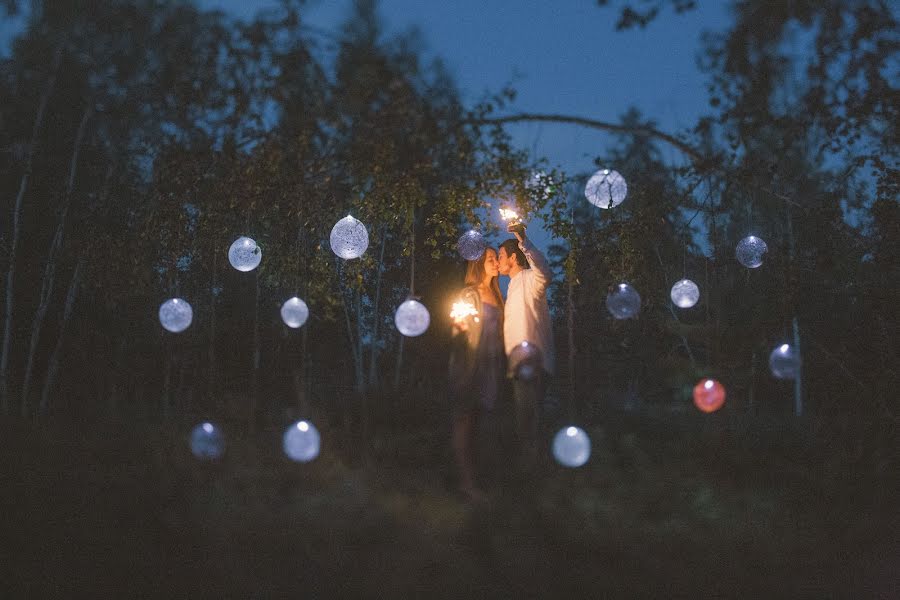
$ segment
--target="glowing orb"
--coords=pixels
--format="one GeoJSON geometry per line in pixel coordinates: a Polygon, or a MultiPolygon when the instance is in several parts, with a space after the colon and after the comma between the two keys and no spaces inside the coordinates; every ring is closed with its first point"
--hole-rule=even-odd
{"type": "Polygon", "coordinates": [[[283,321],[288,327],[295,328],[301,327],[307,320],[309,315],[309,311],[305,302],[301,299],[297,297],[292,297],[283,303],[280,312],[283,321]]]}
{"type": "Polygon", "coordinates": [[[172,298],[162,303],[159,310],[159,319],[162,326],[167,330],[174,333],[179,333],[185,330],[191,325],[193,316],[192,308],[188,302],[179,298],[172,298]]]}
{"type": "Polygon", "coordinates": [[[737,245],[735,251],[737,260],[744,266],[748,268],[759,268],[763,263],[763,256],[768,250],[766,242],[758,237],[752,235],[742,239],[737,245]]]}
{"type": "Polygon", "coordinates": [[[585,464],[589,458],[591,453],[591,443],[589,437],[581,428],[573,426],[562,428],[555,436],[552,443],[552,452],[557,462],[565,467],[576,468],[585,464]]]}
{"type": "Polygon", "coordinates": [[[703,412],[710,413],[720,409],[724,403],[726,395],[725,388],[718,381],[711,379],[703,379],[693,388],[693,400],[696,407],[703,412]]]}
{"type": "Polygon", "coordinates": [[[682,279],[674,284],[671,289],[670,296],[674,304],[680,308],[689,308],[694,306],[698,302],[700,294],[699,288],[693,281],[686,279],[682,279]]]}
{"type": "Polygon", "coordinates": [[[477,260],[482,256],[487,246],[487,244],[480,232],[474,230],[470,230],[461,236],[458,241],[458,250],[461,256],[466,260],[472,261],[477,260]]]}
{"type": "Polygon", "coordinates": [[[788,344],[783,344],[773,349],[771,353],[769,359],[770,370],[773,376],[779,379],[786,379],[791,380],[795,379],[798,375],[801,363],[801,358],[799,354],[793,347],[788,344]]]}
{"type": "Polygon", "coordinates": [[[336,223],[332,229],[330,235],[330,244],[334,253],[341,258],[349,260],[360,257],[366,250],[368,246],[369,240],[367,229],[363,223],[349,215],[336,223]]]}
{"type": "Polygon", "coordinates": [[[587,200],[596,206],[603,209],[608,209],[619,205],[625,200],[627,193],[627,185],[623,177],[616,171],[603,169],[596,172],[587,182],[584,193],[587,200]]]}
{"type": "Polygon", "coordinates": [[[194,427],[191,433],[190,440],[190,448],[192,453],[196,458],[204,460],[214,460],[219,458],[224,454],[225,446],[224,436],[220,430],[210,422],[204,422],[194,427]]]}
{"type": "Polygon", "coordinates": [[[320,449],[320,434],[314,425],[307,421],[303,420],[294,424],[287,429],[283,436],[283,450],[287,457],[296,462],[300,462],[304,463],[312,461],[319,455],[320,449]]]}
{"type": "Polygon", "coordinates": [[[626,283],[620,283],[609,293],[606,299],[606,305],[608,310],[613,317],[617,319],[627,319],[636,317],[640,310],[641,300],[639,293],[633,287],[626,283]]]}
{"type": "Polygon", "coordinates": [[[228,258],[231,265],[238,271],[247,272],[253,270],[260,264],[262,255],[261,250],[254,240],[243,235],[233,242],[229,249],[228,258]]]}
{"type": "Polygon", "coordinates": [[[397,328],[403,336],[413,337],[418,336],[425,332],[428,328],[430,323],[430,316],[426,306],[415,300],[409,299],[402,303],[395,312],[395,323],[397,328]]]}
{"type": "Polygon", "coordinates": [[[541,351],[536,345],[527,341],[523,341],[515,347],[511,352],[508,359],[509,367],[516,379],[527,381],[534,379],[541,371],[543,367],[541,351]]]}

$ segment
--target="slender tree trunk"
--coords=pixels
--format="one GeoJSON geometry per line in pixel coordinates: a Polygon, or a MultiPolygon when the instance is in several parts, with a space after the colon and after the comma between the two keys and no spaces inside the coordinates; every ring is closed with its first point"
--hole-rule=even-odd
{"type": "MultiPolygon", "coordinates": [[[[576,402],[576,380],[575,375],[576,371],[575,358],[576,353],[575,334],[575,302],[574,298],[575,272],[574,258],[571,258],[572,263],[568,277],[567,310],[568,355],[569,363],[568,367],[569,385],[569,406],[568,410],[570,421],[577,417],[581,411],[577,409],[576,402]]],[[[569,252],[574,252],[573,247],[569,252]]]]}
{"type": "Polygon", "coordinates": [[[383,227],[377,270],[374,304],[372,334],[372,342],[370,354],[369,373],[368,377],[370,386],[377,387],[378,383],[377,356],[378,358],[378,338],[380,326],[380,292],[383,275],[384,266],[384,257],[386,237],[386,233],[383,227]]]}
{"type": "Polygon", "coordinates": [[[91,114],[91,109],[87,108],[84,112],[76,134],[65,195],[55,234],[48,252],[38,306],[32,321],[31,336],[26,363],[25,374],[23,380],[21,406],[22,416],[27,417],[30,411],[30,391],[36,354],[42,328],[55,286],[55,273],[59,253],[62,247],[69,210],[72,202],[79,155],[87,123],[91,114]]]}
{"type": "Polygon", "coordinates": [[[402,367],[403,363],[403,353],[405,336],[401,335],[398,348],[397,357],[395,368],[394,383],[394,389],[399,391],[400,384],[402,367]]]}
{"type": "MultiPolygon", "coordinates": [[[[802,377],[802,361],[797,366],[797,370],[794,382],[795,410],[795,416],[799,417],[803,415],[804,411],[803,400],[802,377]]],[[[792,324],[794,351],[797,356],[801,356],[801,343],[799,329],[798,319],[795,315],[792,320],[792,324]]]]}
{"type": "Polygon", "coordinates": [[[259,302],[260,288],[259,275],[255,272],[254,332],[252,373],[251,380],[251,394],[248,418],[249,432],[255,432],[255,420],[258,403],[259,387],[259,373],[261,353],[260,348],[259,302]]]}
{"type": "Polygon", "coordinates": [[[208,378],[207,392],[218,412],[223,408],[221,399],[218,393],[216,374],[216,294],[215,292],[216,286],[218,247],[216,246],[213,253],[211,269],[212,269],[212,278],[210,292],[210,313],[208,347],[208,370],[207,374],[208,378]]]}
{"type": "Polygon", "coordinates": [[[31,140],[27,157],[12,215],[12,237],[6,283],[5,324],[2,345],[0,352],[0,402],[5,413],[9,411],[9,356],[11,343],[14,306],[14,289],[18,248],[21,235],[21,224],[24,198],[32,172],[35,153],[47,106],[54,89],[59,68],[62,58],[63,44],[60,43],[56,51],[47,84],[41,97],[32,130],[31,140]]]}
{"type": "Polygon", "coordinates": [[[361,394],[365,393],[366,389],[365,371],[363,362],[364,360],[364,339],[361,292],[357,289],[356,294],[356,315],[357,333],[356,337],[357,345],[357,350],[356,355],[359,359],[356,363],[356,389],[357,393],[361,394]]]}
{"type": "Polygon", "coordinates": [[[47,371],[42,391],[39,410],[41,414],[47,414],[50,407],[50,396],[54,388],[58,374],[66,329],[71,317],[75,303],[80,283],[80,279],[85,260],[82,254],[75,268],[68,289],[59,331],[54,349],[50,357],[47,371]]]}

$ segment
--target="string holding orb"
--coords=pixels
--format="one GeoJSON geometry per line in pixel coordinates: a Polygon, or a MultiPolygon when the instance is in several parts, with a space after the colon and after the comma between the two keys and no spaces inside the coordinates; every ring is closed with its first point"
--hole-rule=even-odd
{"type": "Polygon", "coordinates": [[[590,457],[591,453],[591,443],[589,438],[585,431],[578,427],[573,426],[569,426],[558,431],[553,440],[552,447],[552,453],[557,462],[563,466],[571,468],[575,468],[580,467],[586,463],[590,457]]]}
{"type": "Polygon", "coordinates": [[[285,432],[283,436],[283,451],[288,458],[296,462],[306,463],[312,461],[319,455],[321,440],[320,435],[316,427],[311,423],[305,420],[301,420],[289,427],[285,432]]]}
{"type": "Polygon", "coordinates": [[[640,313],[641,297],[635,288],[626,283],[620,283],[613,288],[606,297],[606,305],[608,310],[613,317],[620,320],[634,318],[640,313]]]}
{"type": "Polygon", "coordinates": [[[330,234],[330,244],[333,251],[337,256],[346,260],[358,258],[364,254],[369,244],[369,238],[367,230],[363,223],[349,215],[339,220],[333,227],[330,234]]]}
{"type": "Polygon", "coordinates": [[[789,380],[793,380],[797,378],[801,364],[801,357],[794,347],[785,343],[773,349],[770,354],[769,361],[770,370],[773,376],[779,379],[789,380]]]}
{"type": "Polygon", "coordinates": [[[307,305],[303,300],[295,296],[284,302],[281,308],[280,313],[283,321],[288,327],[296,329],[304,325],[308,318],[309,312],[307,305]]]}
{"type": "Polygon", "coordinates": [[[416,300],[412,299],[408,299],[401,304],[397,309],[395,313],[395,325],[402,335],[409,337],[419,336],[428,329],[430,322],[430,316],[429,312],[425,306],[416,300]]]}
{"type": "Polygon", "coordinates": [[[253,270],[258,267],[261,261],[262,254],[261,249],[253,239],[245,236],[241,236],[233,242],[229,249],[228,256],[229,261],[232,267],[239,271],[248,272],[253,270]]]}
{"type": "Polygon", "coordinates": [[[674,304],[680,308],[690,308],[696,305],[699,300],[700,294],[699,287],[692,281],[688,279],[683,279],[676,282],[671,289],[670,296],[674,304]]]}
{"type": "Polygon", "coordinates": [[[763,256],[768,250],[766,242],[757,236],[751,235],[744,238],[737,244],[735,252],[736,258],[741,265],[751,269],[760,267],[763,263],[763,256]]]}
{"type": "Polygon", "coordinates": [[[710,413],[719,410],[723,405],[725,400],[726,394],[724,386],[716,380],[707,378],[697,383],[693,390],[693,400],[696,407],[703,412],[710,413]]]}
{"type": "Polygon", "coordinates": [[[627,183],[619,172],[607,169],[601,169],[592,175],[587,181],[584,192],[586,199],[592,204],[602,209],[609,209],[620,205],[625,199],[627,195],[627,183]]]}
{"type": "Polygon", "coordinates": [[[225,444],[224,435],[218,427],[209,422],[204,422],[194,427],[191,433],[190,440],[190,448],[193,455],[197,458],[203,460],[215,460],[219,458],[224,454],[225,448],[225,444]]]}
{"type": "Polygon", "coordinates": [[[171,298],[162,303],[159,309],[159,320],[163,328],[173,333],[180,333],[187,329],[192,323],[193,313],[191,305],[186,301],[180,298],[171,298]]]}
{"type": "Polygon", "coordinates": [[[480,259],[487,247],[487,243],[481,233],[475,230],[469,230],[458,239],[457,247],[460,254],[465,260],[472,261],[480,259]]]}

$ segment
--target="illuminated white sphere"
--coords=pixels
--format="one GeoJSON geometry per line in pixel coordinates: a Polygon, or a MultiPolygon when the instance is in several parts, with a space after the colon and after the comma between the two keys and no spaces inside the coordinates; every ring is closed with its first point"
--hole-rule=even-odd
{"type": "Polygon", "coordinates": [[[461,256],[466,260],[472,261],[477,260],[482,256],[487,246],[485,239],[480,232],[473,230],[469,230],[461,236],[458,241],[458,250],[461,256]]]}
{"type": "Polygon", "coordinates": [[[190,448],[192,453],[196,458],[206,460],[214,460],[219,458],[224,454],[225,446],[224,436],[219,428],[209,422],[204,422],[194,427],[191,433],[190,440],[190,448]]]}
{"type": "Polygon", "coordinates": [[[617,319],[627,319],[636,317],[640,311],[641,301],[640,295],[633,287],[626,283],[620,283],[609,293],[606,299],[606,305],[608,310],[613,317],[617,319]]]}
{"type": "Polygon", "coordinates": [[[313,424],[304,420],[302,420],[288,427],[283,436],[283,450],[287,457],[296,462],[300,462],[304,463],[312,461],[319,455],[320,449],[320,434],[313,424]]]}
{"type": "Polygon", "coordinates": [[[789,344],[783,344],[773,349],[770,355],[769,360],[770,370],[773,376],[779,379],[786,379],[791,380],[795,379],[798,375],[801,363],[801,358],[798,352],[789,344]]]}
{"type": "Polygon", "coordinates": [[[425,306],[416,300],[410,299],[402,303],[397,309],[395,315],[395,323],[397,328],[403,336],[413,337],[418,336],[425,332],[428,328],[430,323],[430,317],[429,312],[425,306]]]}
{"type": "Polygon", "coordinates": [[[557,462],[562,465],[567,467],[574,468],[584,465],[589,459],[591,452],[591,443],[589,437],[581,428],[573,426],[569,426],[560,430],[555,436],[552,443],[552,452],[557,462]]]}
{"type": "Polygon", "coordinates": [[[247,272],[252,270],[259,266],[262,255],[261,250],[254,240],[246,236],[242,236],[233,242],[229,249],[228,258],[230,263],[237,271],[247,272]]]}
{"type": "Polygon", "coordinates": [[[763,263],[763,255],[768,251],[767,244],[760,238],[752,235],[742,239],[736,246],[736,258],[742,265],[748,268],[759,268],[763,263]]]}
{"type": "Polygon", "coordinates": [[[162,303],[159,310],[159,319],[162,326],[167,330],[174,333],[179,333],[185,330],[191,325],[193,316],[192,308],[188,302],[180,298],[171,298],[162,303]]]}
{"type": "Polygon", "coordinates": [[[515,346],[508,357],[509,367],[517,379],[527,381],[534,379],[543,370],[542,356],[540,348],[526,340],[515,346]]]}
{"type": "Polygon", "coordinates": [[[283,322],[289,327],[294,328],[300,328],[307,320],[309,315],[309,311],[305,302],[301,299],[297,297],[293,297],[284,302],[280,311],[283,322]]]}
{"type": "Polygon", "coordinates": [[[334,253],[341,258],[349,260],[360,257],[366,250],[368,246],[369,240],[367,229],[363,223],[349,215],[336,223],[332,229],[330,235],[330,244],[334,253]]]}
{"type": "Polygon", "coordinates": [[[670,296],[674,304],[680,308],[689,308],[694,306],[699,301],[700,293],[698,286],[693,281],[686,279],[682,279],[674,284],[671,289],[670,296]]]}
{"type": "Polygon", "coordinates": [[[587,200],[599,208],[606,209],[617,206],[625,200],[627,193],[627,185],[623,177],[616,171],[603,169],[596,172],[587,182],[584,193],[587,200]]]}

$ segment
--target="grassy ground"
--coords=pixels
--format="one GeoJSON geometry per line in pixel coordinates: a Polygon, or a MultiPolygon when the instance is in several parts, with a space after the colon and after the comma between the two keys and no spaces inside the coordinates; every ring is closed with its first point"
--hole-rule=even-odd
{"type": "Polygon", "coordinates": [[[454,492],[444,432],[423,430],[377,438],[368,466],[348,466],[327,442],[320,459],[306,466],[289,462],[279,453],[280,429],[244,437],[232,432],[226,457],[218,463],[197,463],[186,449],[187,428],[61,423],[36,426],[15,421],[0,422],[0,554],[2,598],[46,598],[497,597],[692,597],[889,598],[898,595],[900,558],[894,464],[825,460],[794,432],[770,430],[768,436],[748,436],[714,421],[698,431],[676,420],[667,424],[638,420],[590,430],[595,450],[587,467],[573,471],[551,466],[532,482],[517,478],[502,457],[486,484],[490,502],[474,507],[454,492]]]}

